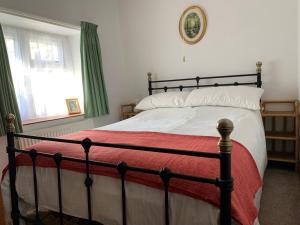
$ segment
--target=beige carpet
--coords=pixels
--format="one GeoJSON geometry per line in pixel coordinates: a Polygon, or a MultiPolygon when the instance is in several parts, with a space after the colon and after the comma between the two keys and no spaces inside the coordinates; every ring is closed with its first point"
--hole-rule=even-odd
{"type": "Polygon", "coordinates": [[[272,168],[268,168],[265,175],[263,192],[259,217],[261,225],[300,225],[300,183],[299,174],[294,172],[285,170],[272,168]]]}

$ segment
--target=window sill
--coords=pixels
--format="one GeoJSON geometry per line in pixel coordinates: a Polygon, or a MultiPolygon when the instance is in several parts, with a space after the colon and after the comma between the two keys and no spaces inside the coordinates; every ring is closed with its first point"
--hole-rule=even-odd
{"type": "Polygon", "coordinates": [[[77,117],[86,115],[82,113],[80,114],[64,115],[56,116],[41,118],[26,120],[22,121],[22,123],[24,126],[34,124],[46,122],[58,120],[64,119],[77,117]]]}

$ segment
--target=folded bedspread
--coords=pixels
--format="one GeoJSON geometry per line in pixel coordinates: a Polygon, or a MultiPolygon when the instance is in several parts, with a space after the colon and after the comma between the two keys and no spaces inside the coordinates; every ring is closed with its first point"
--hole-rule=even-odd
{"type": "MultiPolygon", "coordinates": [[[[219,161],[214,159],[177,155],[120,149],[92,146],[88,157],[92,160],[117,164],[125,161],[128,165],[158,170],[167,167],[173,172],[189,175],[206,177],[214,179],[219,176],[219,161]]],[[[88,138],[95,142],[124,144],[156,147],[197,151],[214,152],[219,152],[217,145],[219,138],[215,137],[184,135],[170,134],[155,132],[104,131],[96,130],[86,130],[71,134],[61,137],[66,139],[81,140],[88,138]]],[[[249,151],[242,145],[237,142],[233,141],[232,164],[232,176],[234,179],[234,190],[232,194],[232,217],[239,223],[245,225],[252,225],[257,216],[258,212],[254,204],[253,200],[257,191],[262,185],[262,181],[255,163],[249,151]]],[[[205,201],[219,207],[219,188],[213,185],[193,182],[171,178],[169,191],[188,196],[205,201]]],[[[65,156],[84,159],[85,155],[82,146],[74,144],[61,143],[44,141],[30,147],[40,152],[51,153],[51,154],[60,153],[65,156]]],[[[163,189],[163,185],[161,179],[157,176],[130,171],[126,173],[126,180],[158,189],[163,189]]],[[[101,167],[91,166],[90,169],[91,174],[113,177],[119,178],[118,170],[114,169],[101,167]]],[[[67,161],[63,161],[61,165],[62,169],[85,173],[85,165],[81,163],[76,163],[67,161]]],[[[53,168],[56,166],[53,160],[43,157],[38,157],[36,166],[41,167],[53,168]]],[[[30,156],[26,154],[21,154],[17,156],[17,166],[31,166],[32,162],[30,156]]]]}

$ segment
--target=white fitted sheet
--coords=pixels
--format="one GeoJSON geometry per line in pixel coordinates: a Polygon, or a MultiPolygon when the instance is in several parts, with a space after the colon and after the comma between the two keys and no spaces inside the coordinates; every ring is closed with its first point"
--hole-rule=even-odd
{"type": "MultiPolygon", "coordinates": [[[[245,109],[226,107],[217,107],[204,106],[192,108],[167,108],[155,109],[143,112],[132,118],[96,129],[103,130],[146,131],[151,131],[191,135],[219,136],[216,127],[217,121],[222,118],[227,118],[232,120],[234,124],[234,130],[231,137],[245,146],[254,158],[260,174],[263,178],[264,171],[266,166],[266,148],[263,125],[259,111],[253,111],[245,109]]],[[[157,225],[164,224],[164,215],[163,210],[164,204],[162,191],[138,184],[127,182],[126,184],[128,225],[157,225]]],[[[120,181],[113,178],[96,175],[92,177],[94,181],[92,192],[93,219],[108,225],[121,225],[122,218],[121,213],[120,181]]],[[[170,192],[170,213],[172,225],[218,225],[219,209],[203,201],[170,192]]],[[[63,193],[64,211],[67,214],[83,218],[87,218],[86,195],[85,188],[83,184],[86,175],[80,173],[64,170],[62,172],[63,185],[62,188],[63,193]],[[78,183],[73,181],[78,179],[78,183]]],[[[55,169],[37,168],[39,192],[39,200],[41,208],[57,211],[57,188],[56,173],[55,169]]],[[[29,167],[20,167],[17,171],[17,189],[19,196],[23,201],[21,203],[21,210],[25,213],[34,202],[32,182],[32,169],[29,167]]],[[[7,174],[2,184],[2,188],[5,204],[7,208],[10,206],[9,199],[9,183],[7,174]]],[[[254,200],[258,208],[261,194],[261,189],[257,194],[254,200]]],[[[259,224],[258,219],[256,219],[255,224],[259,224]]]]}

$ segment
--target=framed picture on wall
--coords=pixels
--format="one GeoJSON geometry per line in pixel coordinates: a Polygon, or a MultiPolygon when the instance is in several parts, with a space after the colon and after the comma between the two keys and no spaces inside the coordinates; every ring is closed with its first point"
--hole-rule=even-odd
{"type": "Polygon", "coordinates": [[[179,31],[182,38],[186,43],[191,44],[195,44],[199,42],[204,36],[206,31],[207,25],[207,21],[205,13],[203,9],[199,6],[191,6],[185,10],[182,15],[180,19],[179,26],[179,31]]]}
{"type": "Polygon", "coordinates": [[[66,99],[67,108],[68,108],[69,115],[76,114],[80,114],[81,112],[81,111],[78,99],[76,98],[72,98],[74,99],[66,99]]]}

